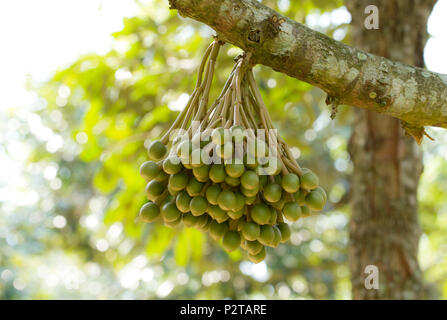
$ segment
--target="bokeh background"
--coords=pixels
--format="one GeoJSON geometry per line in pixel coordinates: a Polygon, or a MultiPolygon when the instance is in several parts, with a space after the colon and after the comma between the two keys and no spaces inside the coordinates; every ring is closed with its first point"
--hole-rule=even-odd
{"type": "MultiPolygon", "coordinates": [[[[197,22],[179,17],[176,11],[170,11],[167,0],[9,0],[0,3],[0,299],[196,299],[238,298],[243,299],[350,299],[351,289],[347,259],[351,162],[347,150],[350,133],[351,107],[342,106],[333,122],[321,91],[263,66],[256,66],[255,75],[276,125],[289,144],[293,145],[301,163],[319,174],[330,200],[324,213],[294,223],[291,242],[269,250],[266,261],[256,265],[247,261],[239,250],[229,255],[206,235],[191,229],[172,229],[159,225],[145,225],[136,219],[139,208],[145,201],[144,181],[138,174],[139,165],[146,160],[145,143],[161,134],[184,106],[195,83],[195,70],[205,49],[211,41],[212,30],[197,22]]],[[[420,218],[423,229],[419,257],[425,280],[431,283],[439,299],[447,299],[447,134],[444,130],[428,129],[436,141],[423,141],[425,171],[419,188],[420,218]]],[[[350,42],[350,15],[340,0],[263,0],[265,4],[296,20],[346,43],[350,42]]],[[[447,20],[447,0],[439,0],[429,21],[430,38],[425,50],[425,61],[428,69],[447,74],[447,20]]],[[[217,65],[218,70],[212,97],[216,95],[228,75],[239,49],[227,44],[221,51],[217,65]]]]}

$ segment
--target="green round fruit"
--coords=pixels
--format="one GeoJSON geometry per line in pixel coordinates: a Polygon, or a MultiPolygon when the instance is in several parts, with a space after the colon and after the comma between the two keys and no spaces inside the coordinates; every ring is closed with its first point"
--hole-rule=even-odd
{"type": "Polygon", "coordinates": [[[190,209],[191,213],[195,216],[199,216],[204,214],[207,211],[208,207],[208,203],[206,199],[204,197],[200,196],[193,197],[190,203],[190,209]]]}
{"type": "Polygon", "coordinates": [[[208,187],[205,194],[207,199],[209,203],[213,205],[217,205],[217,203],[218,197],[222,190],[219,185],[215,184],[212,184],[212,185],[208,187]]]}
{"type": "Polygon", "coordinates": [[[257,239],[260,235],[260,226],[257,224],[253,222],[249,222],[245,223],[242,229],[242,234],[245,239],[251,241],[257,240],[257,239]]]}
{"type": "Polygon", "coordinates": [[[145,222],[152,222],[156,220],[160,215],[160,209],[155,203],[151,202],[148,202],[142,206],[139,212],[139,215],[141,219],[145,222]]]}
{"type": "Polygon", "coordinates": [[[224,234],[228,231],[228,223],[224,222],[225,223],[218,223],[217,221],[213,220],[210,224],[210,226],[209,231],[211,236],[214,240],[218,240],[222,238],[224,234]]]}
{"type": "Polygon", "coordinates": [[[231,187],[236,187],[240,185],[240,180],[237,178],[231,178],[233,177],[226,176],[225,181],[225,183],[231,187]]]}
{"type": "Polygon", "coordinates": [[[189,212],[190,211],[189,207],[190,208],[191,197],[185,191],[181,191],[176,197],[176,205],[179,210],[183,213],[189,212]]]}
{"type": "Polygon", "coordinates": [[[177,220],[181,215],[181,213],[176,206],[175,202],[168,202],[164,204],[161,210],[161,212],[165,221],[170,222],[177,220]]]}
{"type": "Polygon", "coordinates": [[[182,217],[180,216],[177,220],[173,221],[168,221],[170,222],[166,221],[165,220],[164,225],[173,229],[174,228],[175,228],[180,225],[181,221],[182,221],[182,217]]]}
{"type": "Polygon", "coordinates": [[[260,225],[264,225],[268,223],[270,219],[271,215],[271,214],[270,210],[268,206],[262,203],[259,203],[254,205],[251,209],[251,217],[253,221],[260,225]]]}
{"type": "Polygon", "coordinates": [[[306,171],[305,171],[301,177],[301,185],[304,189],[311,190],[316,189],[319,183],[319,179],[318,176],[313,173],[312,171],[308,170],[306,171]]]}
{"type": "Polygon", "coordinates": [[[294,193],[294,198],[296,202],[300,205],[305,205],[305,198],[306,194],[301,190],[298,191],[294,193]]]}
{"type": "Polygon", "coordinates": [[[291,232],[290,227],[287,223],[281,222],[283,223],[279,223],[278,226],[279,229],[281,234],[281,242],[283,243],[287,242],[290,238],[291,236],[291,232]]]}
{"type": "Polygon", "coordinates": [[[299,204],[295,202],[289,202],[285,204],[283,210],[283,214],[287,220],[292,221],[292,222],[296,221],[301,217],[302,213],[302,212],[301,208],[299,204]]]}
{"type": "Polygon", "coordinates": [[[226,176],[224,166],[223,164],[213,164],[209,172],[209,178],[215,183],[220,183],[224,181],[226,176]]]}
{"type": "Polygon", "coordinates": [[[162,170],[160,170],[160,172],[158,174],[155,178],[155,180],[156,180],[160,182],[162,182],[166,181],[169,177],[169,175],[165,172],[162,170]]]}
{"type": "Polygon", "coordinates": [[[209,180],[209,175],[208,177],[210,167],[206,165],[204,165],[200,167],[194,167],[192,170],[194,177],[200,182],[205,182],[209,180]]]}
{"type": "Polygon", "coordinates": [[[261,244],[269,246],[271,246],[274,240],[275,236],[275,232],[272,226],[270,225],[262,225],[260,228],[260,234],[258,238],[258,240],[261,244]]]}
{"type": "Polygon", "coordinates": [[[163,192],[165,188],[165,186],[160,182],[155,180],[151,180],[153,181],[148,182],[145,189],[148,200],[155,201],[163,192]]]}
{"type": "Polygon", "coordinates": [[[266,175],[260,175],[259,178],[259,184],[261,188],[264,188],[268,183],[268,176],[266,175]]]}
{"type": "Polygon", "coordinates": [[[156,162],[152,161],[146,161],[141,165],[139,170],[140,174],[144,179],[149,180],[155,179],[155,178],[159,173],[161,170],[159,166],[156,162]]]}
{"type": "Polygon", "coordinates": [[[276,224],[277,220],[277,211],[272,207],[270,207],[271,217],[268,224],[276,224]]]}
{"type": "Polygon", "coordinates": [[[282,188],[287,192],[290,193],[294,193],[298,191],[300,186],[300,183],[299,176],[293,173],[288,173],[282,177],[281,184],[282,188]]]}
{"type": "Polygon", "coordinates": [[[185,226],[189,227],[193,227],[197,224],[199,217],[194,216],[189,212],[184,214],[183,215],[183,222],[185,226]]]}
{"type": "Polygon", "coordinates": [[[228,176],[232,177],[233,178],[238,178],[242,176],[245,171],[245,167],[244,164],[239,164],[235,163],[227,164],[229,163],[225,164],[225,170],[228,176]]]}
{"type": "Polygon", "coordinates": [[[230,210],[226,212],[228,213],[227,214],[231,219],[236,220],[240,218],[244,215],[245,211],[245,208],[244,208],[237,211],[230,210]]]}
{"type": "Polygon", "coordinates": [[[272,207],[276,209],[281,211],[283,208],[285,204],[285,199],[286,198],[282,197],[281,198],[278,202],[274,203],[271,204],[272,207]]]}
{"type": "Polygon", "coordinates": [[[184,172],[181,172],[174,175],[171,175],[169,179],[169,186],[175,191],[180,191],[186,188],[187,184],[188,186],[189,179],[188,175],[184,172]]]}
{"type": "Polygon", "coordinates": [[[210,222],[211,224],[211,220],[210,217],[206,214],[202,214],[204,215],[199,216],[196,223],[195,227],[200,230],[205,232],[209,226],[210,222]]]}
{"type": "Polygon", "coordinates": [[[220,208],[226,211],[228,211],[233,210],[236,204],[236,198],[235,194],[231,191],[227,190],[225,190],[220,193],[218,197],[217,202],[220,208]]]}
{"type": "Polygon", "coordinates": [[[247,189],[242,186],[240,186],[240,190],[242,194],[246,197],[253,197],[257,195],[259,191],[259,189],[258,188],[254,189],[247,189]]]}
{"type": "Polygon", "coordinates": [[[170,156],[163,161],[163,170],[168,174],[175,174],[181,171],[183,166],[182,165],[180,159],[176,156],[170,156]]]}
{"type": "Polygon", "coordinates": [[[216,146],[221,145],[229,141],[231,141],[230,138],[230,133],[228,129],[225,129],[221,127],[220,127],[213,130],[211,136],[212,141],[216,146]]]}
{"type": "Polygon", "coordinates": [[[260,242],[256,240],[254,241],[247,241],[249,240],[245,241],[245,247],[248,253],[254,255],[258,254],[264,247],[263,246],[260,242]]]}
{"type": "Polygon", "coordinates": [[[308,206],[305,205],[301,206],[302,216],[302,217],[306,217],[310,215],[311,213],[311,212],[308,206]]]}
{"type": "Polygon", "coordinates": [[[179,193],[181,191],[176,190],[173,190],[169,184],[168,184],[167,188],[170,195],[174,197],[176,197],[179,193]]]}
{"type": "Polygon", "coordinates": [[[255,202],[256,198],[256,195],[252,196],[245,196],[245,204],[247,205],[251,205],[255,202]]]}
{"type": "Polygon", "coordinates": [[[255,172],[251,170],[248,170],[244,172],[240,179],[241,180],[241,184],[245,189],[252,190],[258,188],[259,188],[259,177],[255,172]]]}
{"type": "Polygon", "coordinates": [[[162,159],[165,155],[167,151],[167,149],[165,145],[160,141],[159,140],[155,140],[149,145],[148,150],[148,154],[150,159],[156,161],[158,161],[162,159]]]}
{"type": "Polygon", "coordinates": [[[278,227],[277,226],[273,226],[274,234],[275,234],[274,239],[271,245],[271,246],[276,248],[280,243],[281,241],[281,233],[278,227]]]}
{"type": "Polygon", "coordinates": [[[198,181],[194,178],[192,177],[189,181],[188,185],[186,186],[186,190],[191,197],[196,196],[200,194],[202,190],[204,184],[198,181]]]}
{"type": "Polygon", "coordinates": [[[280,185],[275,183],[270,183],[266,185],[263,191],[264,198],[269,202],[271,203],[275,203],[279,201],[281,199],[282,195],[282,189],[280,185]]]}
{"type": "Polygon", "coordinates": [[[321,193],[323,197],[325,202],[327,201],[327,195],[325,191],[322,187],[318,186],[317,188],[313,190],[313,191],[321,193]]]}
{"type": "Polygon", "coordinates": [[[231,252],[235,250],[239,247],[241,243],[241,239],[240,234],[236,231],[228,231],[224,234],[222,244],[224,248],[227,252],[231,252]]]}
{"type": "Polygon", "coordinates": [[[250,261],[256,264],[261,262],[265,259],[266,255],[266,252],[265,247],[262,247],[260,251],[256,255],[248,254],[248,257],[250,261]]]}
{"type": "Polygon", "coordinates": [[[245,198],[241,193],[237,192],[233,193],[235,194],[236,200],[233,211],[239,211],[243,209],[244,209],[245,205],[245,198]]]}
{"type": "Polygon", "coordinates": [[[208,211],[211,216],[212,217],[217,221],[220,223],[225,221],[229,219],[229,217],[226,212],[227,211],[222,210],[218,205],[214,205],[214,206],[209,207],[208,211]]]}
{"type": "Polygon", "coordinates": [[[322,211],[325,205],[325,201],[324,196],[320,191],[313,190],[305,197],[306,204],[311,210],[316,211],[322,211]]]}

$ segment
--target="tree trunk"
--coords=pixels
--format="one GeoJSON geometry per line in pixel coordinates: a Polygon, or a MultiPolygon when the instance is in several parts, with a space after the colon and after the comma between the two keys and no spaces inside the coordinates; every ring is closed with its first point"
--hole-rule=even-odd
{"type": "MultiPolygon", "coordinates": [[[[417,186],[422,169],[421,151],[412,139],[405,136],[399,120],[370,111],[355,109],[353,132],[350,143],[350,152],[354,167],[352,183],[352,216],[350,226],[350,239],[349,252],[353,299],[421,299],[426,297],[426,292],[418,262],[418,244],[421,233],[418,218],[417,186]],[[379,268],[379,289],[366,289],[365,284],[365,267],[372,264],[379,268]]],[[[372,53],[411,65],[423,67],[423,51],[427,38],[427,20],[436,0],[347,0],[347,6],[352,16],[352,37],[354,46],[372,53]],[[364,22],[367,16],[364,11],[367,6],[373,4],[379,8],[380,18],[380,30],[369,30],[364,27],[364,22]]]]}

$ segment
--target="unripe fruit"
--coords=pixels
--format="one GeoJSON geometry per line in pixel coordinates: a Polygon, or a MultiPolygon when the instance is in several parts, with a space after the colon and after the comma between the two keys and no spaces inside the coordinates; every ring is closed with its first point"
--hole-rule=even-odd
{"type": "Polygon", "coordinates": [[[168,184],[167,188],[170,195],[174,197],[176,197],[179,193],[181,191],[177,190],[174,190],[172,189],[170,184],[168,184]]]}
{"type": "Polygon", "coordinates": [[[308,170],[306,171],[305,171],[301,177],[301,184],[302,188],[309,190],[313,190],[314,189],[318,186],[319,182],[319,180],[318,176],[313,173],[312,171],[308,170]]]}
{"type": "Polygon", "coordinates": [[[301,191],[303,190],[300,190],[295,193],[294,194],[294,198],[297,203],[301,206],[301,205],[305,205],[305,196],[306,196],[304,192],[301,191]]]}
{"type": "Polygon", "coordinates": [[[172,189],[172,190],[177,191],[183,190],[187,185],[189,181],[189,179],[188,175],[184,172],[181,172],[174,175],[171,175],[169,179],[169,184],[172,189]]]}
{"type": "Polygon", "coordinates": [[[245,247],[248,253],[252,255],[256,255],[257,254],[263,249],[263,245],[258,241],[254,240],[256,241],[245,241],[245,247]]]}
{"type": "Polygon", "coordinates": [[[225,221],[228,220],[229,216],[227,215],[226,211],[222,210],[218,205],[213,206],[209,207],[209,213],[211,216],[212,217],[220,223],[225,221]]]}
{"type": "Polygon", "coordinates": [[[140,174],[143,178],[147,180],[151,180],[155,178],[159,173],[161,170],[158,164],[153,161],[146,161],[141,165],[139,170],[140,174]]]}
{"type": "Polygon", "coordinates": [[[260,203],[254,205],[251,209],[251,217],[257,224],[262,225],[266,224],[269,222],[271,215],[269,207],[267,205],[260,203]]]}
{"type": "Polygon", "coordinates": [[[244,209],[245,205],[245,198],[241,193],[237,192],[235,194],[236,199],[233,211],[239,211],[243,209],[244,209]]]}
{"type": "Polygon", "coordinates": [[[281,198],[282,194],[282,190],[281,186],[275,183],[270,183],[266,185],[263,192],[264,198],[269,202],[273,203],[278,202],[281,198]]]}
{"type": "Polygon", "coordinates": [[[198,221],[199,217],[194,216],[189,212],[184,214],[183,215],[182,220],[183,218],[183,223],[188,227],[194,227],[198,221]]]}
{"type": "Polygon", "coordinates": [[[181,223],[182,219],[181,215],[177,220],[173,221],[164,221],[164,225],[171,228],[175,228],[181,223]]]}
{"type": "Polygon", "coordinates": [[[177,220],[181,215],[181,213],[177,208],[174,202],[167,202],[162,208],[161,212],[165,221],[169,222],[177,220]]]}
{"type": "Polygon", "coordinates": [[[165,188],[163,184],[162,183],[155,180],[151,180],[153,181],[148,182],[146,186],[146,193],[148,200],[155,201],[163,192],[165,188]]]}
{"type": "Polygon", "coordinates": [[[306,217],[310,215],[311,213],[311,212],[308,206],[305,205],[301,206],[302,216],[302,217],[306,217]]]}
{"type": "Polygon", "coordinates": [[[160,141],[159,140],[155,140],[149,145],[148,150],[148,155],[151,160],[158,161],[162,159],[165,155],[167,151],[167,149],[165,145],[160,141]]]}
{"type": "Polygon", "coordinates": [[[320,191],[312,190],[306,197],[306,205],[311,209],[315,211],[319,211],[323,210],[325,204],[325,200],[323,195],[320,191]]]}
{"type": "Polygon", "coordinates": [[[321,193],[323,197],[325,202],[327,201],[327,195],[325,191],[322,187],[318,186],[317,188],[313,190],[313,191],[321,193]]]}
{"type": "Polygon", "coordinates": [[[195,227],[202,231],[207,231],[208,228],[211,221],[210,217],[206,214],[202,214],[204,215],[199,216],[196,223],[195,227]]]}
{"type": "Polygon", "coordinates": [[[246,197],[253,197],[257,195],[259,191],[259,188],[251,189],[247,189],[242,186],[240,186],[240,190],[242,194],[246,197]]]}
{"type": "Polygon", "coordinates": [[[184,191],[181,191],[176,197],[176,205],[179,210],[184,213],[188,212],[190,207],[190,203],[192,198],[184,191]]]}
{"type": "Polygon", "coordinates": [[[275,237],[275,233],[273,227],[270,225],[264,225],[260,227],[260,235],[258,239],[259,242],[264,245],[271,246],[275,237]]]}
{"type": "Polygon", "coordinates": [[[263,246],[259,253],[255,254],[257,255],[248,254],[248,257],[250,261],[256,264],[261,262],[265,259],[266,255],[266,251],[264,247],[263,246]]]}
{"type": "Polygon", "coordinates": [[[274,240],[272,242],[271,246],[276,248],[280,243],[281,241],[281,233],[278,227],[277,226],[273,226],[274,234],[274,240]]]}
{"type": "Polygon", "coordinates": [[[245,196],[245,204],[247,205],[251,205],[255,202],[256,198],[256,194],[255,196],[251,196],[249,197],[245,196]]]}
{"type": "Polygon", "coordinates": [[[300,182],[299,178],[296,174],[292,173],[288,173],[282,177],[281,185],[284,190],[289,193],[294,193],[298,191],[300,186],[300,182]]]}
{"type": "Polygon", "coordinates": [[[281,242],[284,243],[288,241],[290,239],[291,235],[291,231],[289,225],[286,223],[280,223],[279,222],[278,227],[281,233],[281,242]]]}
{"type": "Polygon", "coordinates": [[[241,238],[238,232],[236,231],[229,231],[224,234],[222,244],[224,248],[227,252],[231,252],[235,250],[240,246],[241,242],[241,238]]]}
{"type": "Polygon", "coordinates": [[[249,222],[245,223],[242,229],[242,234],[246,240],[252,241],[257,240],[257,239],[260,235],[260,229],[259,225],[253,222],[249,222]]]}
{"type": "Polygon", "coordinates": [[[232,219],[235,220],[237,220],[243,216],[245,212],[245,208],[244,208],[237,211],[235,211],[231,210],[227,211],[227,215],[232,219]]]}
{"type": "Polygon", "coordinates": [[[224,181],[226,176],[225,172],[224,165],[220,164],[213,164],[209,172],[209,178],[215,183],[220,183],[224,181]]]}
{"type": "Polygon", "coordinates": [[[228,190],[225,190],[221,192],[218,197],[217,202],[220,208],[227,211],[231,210],[235,207],[236,203],[236,197],[233,192],[232,192],[228,190]]]}
{"type": "Polygon", "coordinates": [[[199,216],[204,214],[207,210],[208,208],[208,204],[207,200],[203,197],[202,196],[193,197],[190,203],[190,209],[191,213],[195,216],[199,216]]]}
{"type": "Polygon", "coordinates": [[[224,234],[228,231],[228,225],[226,222],[222,223],[218,223],[217,221],[213,220],[210,224],[210,226],[209,231],[211,236],[214,240],[218,240],[222,238],[224,234]]]}
{"type": "Polygon", "coordinates": [[[301,207],[300,207],[298,203],[294,202],[289,202],[285,204],[283,210],[283,214],[286,219],[293,222],[297,220],[301,217],[302,213],[301,207]]]}
{"type": "Polygon", "coordinates": [[[228,163],[229,164],[225,164],[225,170],[228,176],[232,177],[233,178],[238,178],[242,176],[245,171],[245,167],[244,164],[228,163]]]}
{"type": "Polygon", "coordinates": [[[209,203],[213,205],[217,205],[217,203],[218,197],[222,190],[217,184],[212,184],[212,185],[208,187],[205,194],[207,199],[209,203]]]}
{"type": "Polygon", "coordinates": [[[254,171],[248,170],[241,176],[241,184],[245,189],[252,190],[258,188],[259,188],[259,177],[254,171]]]}
{"type": "Polygon", "coordinates": [[[179,158],[176,156],[170,156],[163,161],[163,170],[168,174],[175,174],[181,171],[182,169],[182,165],[179,158]]]}
{"type": "Polygon", "coordinates": [[[192,170],[194,177],[200,182],[205,182],[209,180],[209,175],[208,177],[210,167],[206,165],[204,165],[200,167],[194,167],[192,170]]]}
{"type": "Polygon", "coordinates": [[[199,182],[194,178],[190,178],[190,179],[187,186],[186,185],[186,190],[191,197],[199,195],[201,192],[203,187],[203,183],[199,182]]]}
{"type": "Polygon", "coordinates": [[[236,187],[236,186],[240,185],[240,180],[238,178],[234,178],[227,176],[226,175],[225,182],[225,183],[232,187],[236,187]]]}
{"type": "Polygon", "coordinates": [[[154,179],[157,181],[162,182],[166,181],[169,177],[169,175],[165,172],[162,170],[160,170],[160,171],[156,177],[154,179]]]}
{"type": "Polygon", "coordinates": [[[158,206],[154,203],[152,202],[148,202],[141,207],[139,214],[140,218],[145,222],[152,222],[156,220],[160,215],[160,210],[158,206]]]}

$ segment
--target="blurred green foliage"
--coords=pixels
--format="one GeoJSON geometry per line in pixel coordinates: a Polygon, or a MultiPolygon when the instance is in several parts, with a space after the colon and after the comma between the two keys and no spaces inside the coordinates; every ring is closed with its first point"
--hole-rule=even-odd
{"type": "MultiPolygon", "coordinates": [[[[301,164],[319,173],[330,200],[324,213],[294,223],[291,243],[269,251],[266,263],[253,265],[238,251],[228,255],[209,237],[193,229],[170,229],[160,225],[145,225],[137,219],[138,210],[145,201],[144,181],[138,174],[139,165],[147,159],[144,145],[161,134],[175,118],[186,94],[191,93],[195,82],[195,69],[213,34],[211,29],[194,21],[179,17],[175,11],[169,11],[166,0],[155,0],[149,5],[142,6],[139,16],[124,20],[124,29],[114,34],[114,49],[104,55],[88,55],[81,57],[69,67],[58,71],[50,81],[42,85],[30,85],[41,97],[41,104],[33,109],[31,118],[50,131],[54,139],[49,141],[39,139],[29,122],[17,117],[17,130],[33,151],[24,174],[38,195],[38,200],[26,206],[7,209],[0,202],[0,208],[9,214],[0,215],[0,298],[116,298],[120,299],[187,298],[209,299],[282,298],[350,299],[350,282],[347,262],[349,179],[352,168],[347,149],[350,132],[350,108],[341,106],[335,122],[331,120],[321,91],[263,66],[256,66],[255,75],[279,133],[295,148],[301,164]]],[[[436,284],[447,298],[446,238],[447,212],[446,197],[447,175],[445,134],[434,132],[439,141],[426,145],[428,166],[420,188],[421,216],[424,234],[421,244],[421,262],[428,280],[436,284]]],[[[334,11],[345,12],[342,1],[302,1],[272,0],[263,2],[294,19],[349,43],[347,22],[336,18],[334,11]],[[330,23],[317,24],[322,19],[330,23]]],[[[210,97],[216,97],[231,69],[234,58],[241,50],[226,44],[217,61],[218,71],[210,97]]]]}

